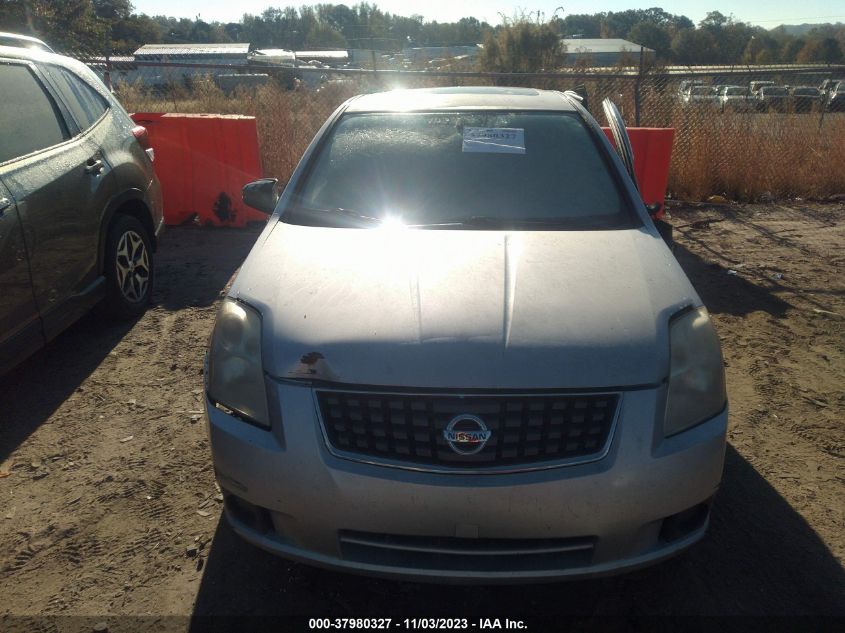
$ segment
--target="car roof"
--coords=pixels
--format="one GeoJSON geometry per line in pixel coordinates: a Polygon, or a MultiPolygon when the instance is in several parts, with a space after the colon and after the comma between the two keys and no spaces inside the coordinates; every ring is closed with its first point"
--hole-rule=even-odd
{"type": "Polygon", "coordinates": [[[0,39],[12,40],[20,42],[21,47],[32,48],[31,46],[26,46],[27,44],[34,45],[41,50],[44,50],[49,52],[53,52],[52,48],[40,39],[30,36],[9,32],[0,31],[0,39]]]}
{"type": "Polygon", "coordinates": [[[78,74],[86,74],[89,68],[81,62],[73,58],[53,53],[40,49],[0,45],[0,58],[13,59],[18,59],[27,61],[48,63],[66,68],[78,74]]]}
{"type": "Polygon", "coordinates": [[[30,48],[18,46],[9,46],[0,44],[0,57],[9,58],[20,59],[32,61],[49,61],[53,63],[63,64],[62,60],[67,60],[71,59],[40,48],[30,48]]]}
{"type": "Polygon", "coordinates": [[[85,64],[73,58],[37,49],[30,49],[0,45],[0,59],[14,59],[38,63],[45,63],[65,68],[86,81],[88,85],[95,89],[113,104],[117,103],[96,74],[85,64]]]}
{"type": "Polygon", "coordinates": [[[352,99],[347,108],[347,112],[396,112],[465,109],[547,110],[574,111],[574,107],[560,92],[528,88],[480,86],[476,87],[452,87],[398,90],[362,95],[352,99]]]}

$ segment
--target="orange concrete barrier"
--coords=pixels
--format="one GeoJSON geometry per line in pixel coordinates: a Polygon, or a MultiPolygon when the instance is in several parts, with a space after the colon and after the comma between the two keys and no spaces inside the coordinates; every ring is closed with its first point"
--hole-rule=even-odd
{"type": "MultiPolygon", "coordinates": [[[[628,131],[634,155],[634,169],[639,190],[643,200],[647,204],[660,203],[661,209],[654,217],[658,219],[664,216],[664,203],[669,174],[674,133],[674,128],[629,128],[628,131]]],[[[602,128],[606,135],[613,145],[613,139],[609,128],[602,128]]]]}
{"type": "Polygon", "coordinates": [[[202,225],[243,227],[249,222],[266,220],[267,216],[244,205],[241,198],[241,189],[243,185],[262,176],[255,118],[238,115],[136,113],[131,116],[135,122],[147,128],[155,156],[154,167],[161,183],[164,203],[164,216],[166,224],[181,224],[196,217],[202,225]]]}

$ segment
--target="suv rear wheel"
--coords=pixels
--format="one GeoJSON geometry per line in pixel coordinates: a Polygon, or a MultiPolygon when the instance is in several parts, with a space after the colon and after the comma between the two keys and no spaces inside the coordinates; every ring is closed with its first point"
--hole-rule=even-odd
{"type": "Polygon", "coordinates": [[[154,277],[153,256],[149,234],[140,221],[129,215],[118,215],[110,230],[106,246],[105,273],[107,284],[107,293],[102,307],[106,313],[116,318],[127,319],[136,317],[144,312],[151,299],[154,277]]]}

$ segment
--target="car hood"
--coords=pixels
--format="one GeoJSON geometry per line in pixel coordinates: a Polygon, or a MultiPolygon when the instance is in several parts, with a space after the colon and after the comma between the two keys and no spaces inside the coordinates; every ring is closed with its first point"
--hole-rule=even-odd
{"type": "Polygon", "coordinates": [[[300,378],[366,385],[437,388],[598,388],[655,384],[666,378],[668,366],[668,318],[682,307],[701,303],[681,269],[661,239],[647,230],[501,232],[497,231],[320,228],[278,223],[251,253],[230,293],[262,312],[264,371],[277,378],[300,378]]]}

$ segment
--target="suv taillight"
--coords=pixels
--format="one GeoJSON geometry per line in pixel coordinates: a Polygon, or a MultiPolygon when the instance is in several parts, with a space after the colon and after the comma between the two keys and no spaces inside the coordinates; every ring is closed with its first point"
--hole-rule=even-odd
{"type": "Polygon", "coordinates": [[[154,150],[150,144],[148,130],[142,126],[136,126],[131,129],[133,135],[149,157],[152,162],[155,157],[154,150]]]}

